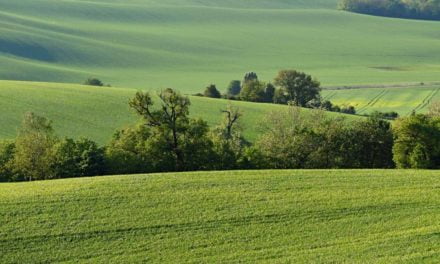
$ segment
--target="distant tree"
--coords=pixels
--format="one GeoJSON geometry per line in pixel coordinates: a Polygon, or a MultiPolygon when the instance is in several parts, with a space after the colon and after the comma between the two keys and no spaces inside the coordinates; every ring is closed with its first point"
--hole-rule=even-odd
{"type": "Polygon", "coordinates": [[[232,80],[234,81],[231,81],[227,89],[227,95],[230,96],[236,96],[240,94],[241,90],[241,81],[237,80],[232,80]]]}
{"type": "Polygon", "coordinates": [[[354,106],[349,106],[341,108],[340,112],[342,113],[354,115],[356,114],[356,110],[354,106]]]}
{"type": "Polygon", "coordinates": [[[254,72],[249,72],[245,74],[242,84],[243,86],[248,82],[252,82],[260,80],[258,79],[258,75],[254,72]]]}
{"type": "Polygon", "coordinates": [[[265,88],[264,95],[264,102],[273,103],[274,101],[275,94],[276,90],[275,86],[270,83],[268,83],[265,88]]]}
{"type": "Polygon", "coordinates": [[[311,76],[304,73],[293,70],[283,70],[278,73],[278,75],[275,79],[275,84],[280,87],[284,91],[287,96],[287,99],[297,106],[305,107],[308,102],[313,100],[319,98],[321,89],[320,87],[320,83],[312,78],[311,76]]]}
{"type": "Polygon", "coordinates": [[[100,80],[96,78],[88,78],[84,83],[85,85],[96,86],[104,86],[104,83],[100,80]]]}
{"type": "Polygon", "coordinates": [[[206,97],[215,98],[221,98],[221,93],[219,92],[214,84],[212,84],[207,87],[206,88],[204,92],[204,96],[206,97]]]}
{"type": "Polygon", "coordinates": [[[51,169],[52,160],[51,149],[57,141],[50,121],[43,117],[36,115],[33,113],[27,113],[24,118],[24,120],[15,143],[15,153],[13,163],[14,172],[17,178],[23,178],[30,181],[44,179],[49,179],[54,177],[53,171],[51,169]]]}
{"type": "Polygon", "coordinates": [[[241,100],[245,101],[256,102],[264,102],[266,98],[265,90],[266,88],[266,84],[257,80],[251,80],[246,82],[245,82],[242,88],[240,95],[241,100]]]}
{"type": "Polygon", "coordinates": [[[408,117],[398,119],[394,124],[393,128],[395,143],[393,148],[394,160],[398,168],[432,169],[440,168],[440,118],[436,117],[430,117],[426,115],[419,114],[415,114],[408,117]]]}

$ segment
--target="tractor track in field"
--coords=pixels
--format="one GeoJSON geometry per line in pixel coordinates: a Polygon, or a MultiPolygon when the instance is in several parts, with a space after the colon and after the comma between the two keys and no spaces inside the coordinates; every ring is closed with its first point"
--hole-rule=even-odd
{"type": "Polygon", "coordinates": [[[384,89],[369,101],[365,106],[361,107],[358,111],[358,113],[362,113],[363,112],[368,108],[374,106],[382,97],[386,95],[389,91],[384,89]]]}
{"type": "Polygon", "coordinates": [[[434,97],[440,92],[440,87],[438,88],[433,90],[425,97],[423,101],[412,110],[408,113],[408,115],[412,113],[412,112],[416,112],[423,109],[429,105],[434,97]]]}

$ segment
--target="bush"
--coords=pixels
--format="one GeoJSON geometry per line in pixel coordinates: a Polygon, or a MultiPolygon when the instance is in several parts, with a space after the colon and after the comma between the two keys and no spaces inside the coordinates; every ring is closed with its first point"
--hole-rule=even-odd
{"type": "Polygon", "coordinates": [[[207,87],[206,88],[204,92],[204,96],[206,97],[213,98],[221,98],[221,93],[219,92],[214,84],[212,84],[207,87]]]}
{"type": "Polygon", "coordinates": [[[96,78],[88,78],[84,83],[84,85],[97,86],[104,86],[104,83],[100,80],[96,78]]]}

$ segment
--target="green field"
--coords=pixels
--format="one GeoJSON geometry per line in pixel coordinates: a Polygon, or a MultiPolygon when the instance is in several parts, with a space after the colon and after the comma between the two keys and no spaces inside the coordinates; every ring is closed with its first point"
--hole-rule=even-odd
{"type": "MultiPolygon", "coordinates": [[[[0,115],[0,138],[14,138],[25,113],[32,112],[42,115],[52,120],[56,132],[61,136],[78,137],[83,136],[95,140],[101,144],[107,143],[116,130],[136,123],[139,119],[129,107],[128,102],[135,94],[137,90],[128,88],[124,89],[120,88],[98,87],[67,84],[8,81],[0,81],[0,104],[2,111],[0,115]]],[[[190,109],[192,117],[205,119],[212,126],[219,124],[222,118],[221,110],[226,108],[229,103],[240,108],[243,114],[242,125],[246,138],[252,141],[258,137],[260,131],[259,126],[264,116],[272,112],[286,109],[286,106],[270,104],[264,104],[223,100],[198,97],[190,97],[192,105],[190,109]]],[[[356,118],[352,116],[342,115],[350,119],[356,118]]],[[[340,114],[329,113],[333,116],[340,116],[340,114]]]]}
{"type": "Polygon", "coordinates": [[[358,114],[367,114],[376,111],[387,112],[394,111],[403,116],[409,115],[414,111],[420,113],[425,113],[433,101],[440,101],[440,86],[432,86],[426,87],[420,86],[418,87],[390,88],[370,88],[352,89],[330,90],[323,90],[323,98],[339,105],[351,105],[356,107],[358,114]]]}
{"type": "Polygon", "coordinates": [[[259,73],[262,80],[271,80],[278,70],[285,68],[297,68],[313,74],[326,85],[367,84],[440,81],[440,55],[439,22],[394,19],[353,14],[336,10],[337,0],[274,0],[270,1],[230,0],[92,0],[88,1],[76,0],[63,1],[55,0],[0,0],[0,79],[79,83],[91,75],[99,77],[115,86],[154,89],[172,87],[188,93],[200,92],[207,84],[215,83],[223,89],[231,79],[241,79],[244,73],[251,70],[259,73]]]}
{"type": "Polygon", "coordinates": [[[163,263],[168,262],[191,263],[259,262],[276,263],[438,263],[440,259],[440,191],[440,179],[435,171],[389,171],[361,170],[357,171],[281,171],[209,172],[88,178],[26,183],[0,183],[0,263],[7,263],[133,263],[146,262],[163,263]]]}

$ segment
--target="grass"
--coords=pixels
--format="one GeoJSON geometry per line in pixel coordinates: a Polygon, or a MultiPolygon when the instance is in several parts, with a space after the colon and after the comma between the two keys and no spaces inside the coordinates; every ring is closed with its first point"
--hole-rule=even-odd
{"type": "MultiPolygon", "coordinates": [[[[46,117],[53,121],[54,128],[60,136],[78,137],[82,136],[93,139],[101,144],[108,143],[115,131],[137,122],[139,119],[128,105],[129,100],[134,97],[137,89],[121,88],[97,87],[67,84],[27,82],[5,81],[0,81],[0,105],[2,109],[0,116],[0,138],[14,138],[23,118],[25,112],[33,112],[46,117]]],[[[271,112],[282,111],[286,106],[270,104],[263,104],[240,102],[197,97],[190,97],[192,104],[190,110],[192,117],[205,119],[212,127],[219,124],[222,118],[221,110],[226,108],[229,103],[239,107],[243,113],[242,124],[245,137],[252,141],[256,140],[260,132],[259,127],[263,117],[271,112]]],[[[352,120],[357,117],[343,115],[352,120]]],[[[328,113],[333,116],[341,116],[338,114],[328,113]]]]}
{"type": "Polygon", "coordinates": [[[410,115],[413,111],[422,113],[426,112],[432,102],[440,100],[440,86],[434,86],[426,87],[420,86],[418,87],[396,88],[373,88],[353,89],[331,90],[324,90],[323,95],[324,98],[331,101],[336,104],[341,105],[350,105],[355,106],[359,114],[367,114],[376,111],[388,112],[393,111],[397,112],[402,116],[410,115]]]}
{"type": "Polygon", "coordinates": [[[440,259],[440,198],[438,173],[433,171],[362,170],[356,171],[307,171],[294,171],[206,172],[87,178],[25,183],[0,183],[0,262],[5,263],[110,263],[168,262],[191,263],[259,262],[268,263],[438,263],[440,259]]]}
{"type": "Polygon", "coordinates": [[[199,92],[207,85],[214,82],[223,89],[231,79],[241,79],[244,73],[251,70],[259,73],[262,80],[271,80],[279,69],[296,68],[312,73],[325,85],[367,84],[439,81],[440,65],[440,42],[439,38],[440,22],[394,19],[353,14],[336,10],[336,0],[276,0],[272,1],[224,0],[94,0],[88,1],[22,0],[18,1],[0,0],[0,79],[79,83],[91,75],[96,76],[117,86],[151,89],[173,87],[189,93],[199,92]]]}

